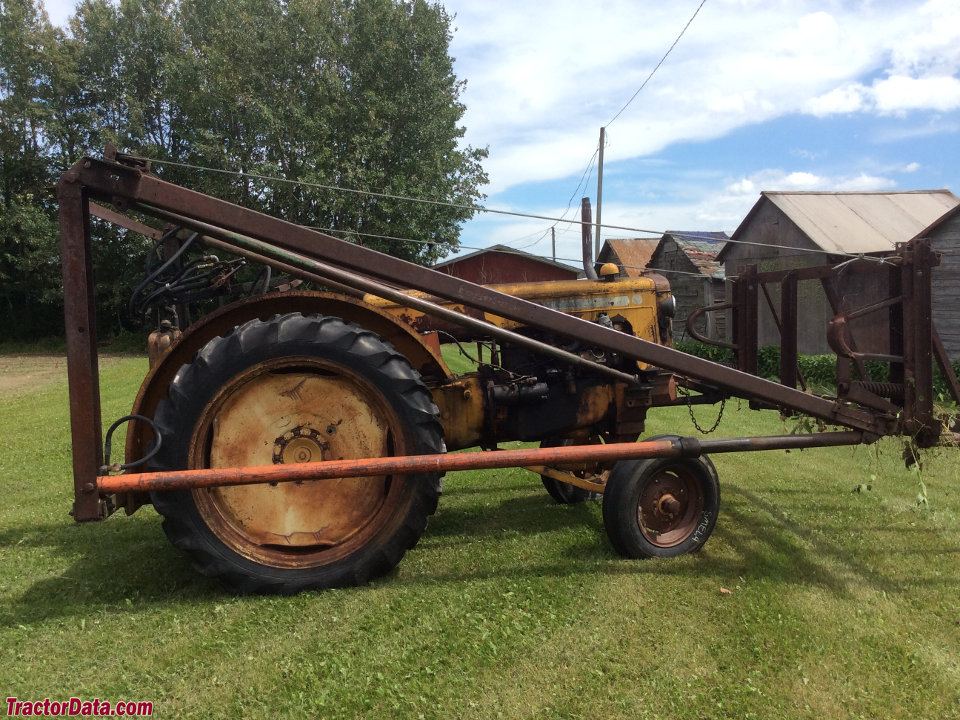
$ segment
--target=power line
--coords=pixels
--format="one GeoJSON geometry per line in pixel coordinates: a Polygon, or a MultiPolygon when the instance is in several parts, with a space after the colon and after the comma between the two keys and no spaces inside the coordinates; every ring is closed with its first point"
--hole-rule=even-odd
{"type": "MultiPolygon", "coordinates": [[[[701,0],[700,4],[669,48],[638,89],[627,102],[604,127],[608,127],[626,110],[648,83],[674,49],[702,8],[707,0],[701,0]]],[[[535,241],[523,247],[531,247],[542,241],[548,232],[564,219],[571,208],[574,199],[587,179],[600,153],[599,146],[594,152],[575,189],[569,200],[560,220],[556,221],[535,241]]],[[[598,222],[596,225],[598,233],[602,228],[607,227],[598,222]]]]}
{"type": "Polygon", "coordinates": [[[641,85],[633,95],[627,102],[605,126],[608,127],[626,110],[648,83],[674,49],[704,5],[707,0],[701,0],[699,5],[684,27],[666,52],[641,85]]]}
{"type": "MultiPolygon", "coordinates": [[[[207,167],[167,160],[144,158],[153,164],[169,165],[207,172],[211,172],[272,182],[276,182],[332,191],[363,195],[378,198],[398,200],[466,210],[470,211],[531,219],[544,220],[555,223],[581,224],[581,220],[574,220],[558,217],[498,209],[489,207],[398,195],[366,190],[362,190],[307,181],[302,181],[238,171],[207,167]]],[[[655,235],[663,233],[659,231],[609,225],[604,227],[632,232],[638,232],[655,235]]]]}
{"type": "MultiPolygon", "coordinates": [[[[271,182],[275,182],[388,199],[450,207],[486,213],[546,221],[556,224],[563,223],[574,225],[582,225],[582,220],[489,208],[484,206],[463,204],[376,192],[310,182],[207,167],[168,160],[145,158],[153,164],[176,166],[206,172],[211,172],[231,175],[237,177],[246,177],[271,182]]],[[[621,225],[603,223],[600,228],[648,235],[656,237],[667,234],[666,230],[653,230],[621,225]]],[[[852,259],[862,259],[883,263],[883,258],[860,254],[838,252],[830,255],[852,259]]],[[[723,242],[762,247],[771,247],[766,243],[728,239],[723,242]]],[[[425,244],[436,244],[429,241],[387,236],[372,236],[387,239],[425,244]]],[[[704,240],[703,236],[696,233],[685,234],[672,232],[675,237],[704,240]]],[[[821,248],[791,248],[802,253],[825,253],[821,248]]],[[[368,234],[355,231],[339,231],[362,236],[368,234]]],[[[330,229],[314,228],[329,233],[330,229]]]]}
{"type": "MultiPolygon", "coordinates": [[[[551,231],[555,229],[559,222],[569,222],[565,219],[572,208],[574,198],[579,194],[581,194],[581,190],[589,180],[599,154],[599,150],[595,150],[580,178],[578,184],[569,198],[565,208],[560,217],[560,219],[552,223],[546,230],[541,233],[537,240],[522,246],[518,249],[533,247],[543,241],[551,231]]],[[[571,222],[579,222],[577,221],[568,221],[571,222]]]]}

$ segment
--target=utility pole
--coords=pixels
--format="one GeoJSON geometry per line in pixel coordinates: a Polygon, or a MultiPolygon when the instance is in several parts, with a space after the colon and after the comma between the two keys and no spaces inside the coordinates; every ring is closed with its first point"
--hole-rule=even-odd
{"type": "Polygon", "coordinates": [[[602,189],[605,136],[605,127],[600,127],[597,192],[596,215],[596,229],[594,241],[594,260],[598,259],[600,254],[601,232],[602,189]]]}
{"type": "Polygon", "coordinates": [[[551,234],[552,256],[552,260],[556,263],[556,245],[555,230],[555,226],[551,226],[551,234]]]}

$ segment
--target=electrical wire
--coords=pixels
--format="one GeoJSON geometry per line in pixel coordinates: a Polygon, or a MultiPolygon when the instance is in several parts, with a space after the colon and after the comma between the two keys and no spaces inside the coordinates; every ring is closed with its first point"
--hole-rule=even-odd
{"type": "Polygon", "coordinates": [[[684,35],[705,4],[706,0],[702,0],[697,8],[684,27],[666,52],[641,85],[633,95],[627,102],[606,125],[608,127],[621,116],[623,112],[627,109],[646,86],[668,57],[684,35]]]}
{"type": "MultiPolygon", "coordinates": [[[[244,177],[333,191],[364,195],[371,197],[397,200],[449,207],[479,212],[538,220],[544,220],[557,224],[582,225],[582,220],[498,209],[477,205],[470,205],[369,191],[323,184],[207,167],[167,160],[144,158],[153,164],[162,165],[166,164],[201,171],[232,175],[236,177],[244,177]]],[[[654,230],[622,225],[601,223],[600,230],[615,230],[658,237],[669,233],[664,230],[654,230]]],[[[354,231],[335,231],[361,236],[368,236],[422,244],[435,244],[437,242],[388,236],[380,236],[354,231]]],[[[830,255],[852,259],[860,259],[885,264],[884,258],[853,253],[830,253],[830,255]]],[[[761,247],[770,247],[769,243],[763,243],[730,238],[723,242],[761,247]]],[[[790,249],[800,254],[824,254],[823,249],[795,247],[790,249]]],[[[686,234],[673,232],[674,236],[704,240],[703,235],[695,233],[686,234]]],[[[323,228],[313,228],[323,232],[333,232],[332,230],[323,228]]],[[[489,249],[485,247],[471,248],[467,246],[459,246],[465,249],[489,249]]]]}

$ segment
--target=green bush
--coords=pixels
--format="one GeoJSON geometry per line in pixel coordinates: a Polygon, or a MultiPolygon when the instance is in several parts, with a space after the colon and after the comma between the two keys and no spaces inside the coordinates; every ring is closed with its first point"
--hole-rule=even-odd
{"type": "Polygon", "coordinates": [[[720,347],[693,340],[675,342],[674,347],[678,350],[705,359],[715,362],[727,365],[734,365],[734,360],[733,351],[727,348],[720,347]]]}

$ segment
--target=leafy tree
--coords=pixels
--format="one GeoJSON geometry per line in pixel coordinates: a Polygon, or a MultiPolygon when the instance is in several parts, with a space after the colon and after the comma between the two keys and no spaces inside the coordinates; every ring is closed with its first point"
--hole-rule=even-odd
{"type": "MultiPolygon", "coordinates": [[[[0,185],[0,296],[10,314],[27,319],[40,308],[48,314],[58,303],[55,208],[44,189],[84,153],[99,154],[105,143],[158,160],[157,171],[166,179],[418,262],[431,262],[456,247],[460,226],[482,195],[484,151],[462,145],[462,82],[456,79],[449,54],[450,18],[439,4],[421,0],[82,0],[66,34],[51,27],[36,0],[0,0],[0,185]],[[195,171],[189,165],[220,169],[221,173],[195,171]],[[434,202],[422,204],[400,199],[407,195],[434,202]]],[[[124,295],[134,283],[146,245],[132,234],[96,227],[94,257],[101,321],[119,317],[124,295]]],[[[8,321],[0,333],[13,332],[8,321]]]]}
{"type": "Polygon", "coordinates": [[[4,0],[0,5],[0,304],[0,334],[21,339],[34,332],[52,332],[62,324],[62,315],[58,312],[57,231],[49,189],[52,176],[45,129],[50,116],[51,78],[50,52],[59,39],[44,13],[38,10],[30,0],[4,0]]]}
{"type": "Polygon", "coordinates": [[[186,48],[178,77],[196,92],[182,94],[182,113],[193,135],[187,155],[193,163],[339,188],[375,191],[374,195],[222,176],[204,181],[206,190],[302,224],[346,235],[352,240],[414,261],[431,262],[456,247],[460,225],[472,212],[445,205],[413,203],[384,196],[409,196],[471,207],[481,196],[483,150],[461,147],[463,106],[458,100],[463,84],[455,78],[449,53],[449,18],[441,6],[418,0],[406,4],[388,0],[293,0],[281,4],[271,0],[195,0],[180,5],[186,48]]]}

